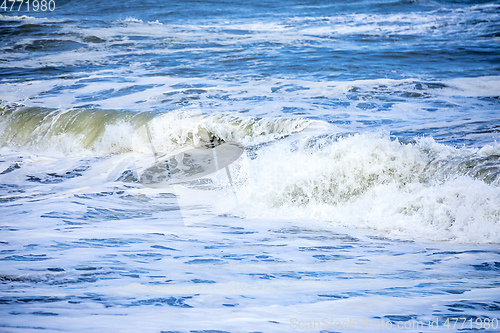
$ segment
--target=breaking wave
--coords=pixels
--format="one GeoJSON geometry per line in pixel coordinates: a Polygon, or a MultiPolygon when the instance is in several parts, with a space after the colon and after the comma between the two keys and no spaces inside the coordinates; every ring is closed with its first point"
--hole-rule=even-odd
{"type": "MultiPolygon", "coordinates": [[[[241,180],[236,190],[239,196],[246,198],[233,213],[243,218],[273,220],[278,219],[319,221],[337,226],[372,229],[387,236],[408,239],[447,240],[461,242],[500,243],[500,144],[491,144],[479,148],[453,147],[436,142],[431,138],[421,138],[403,142],[387,134],[367,133],[353,134],[337,132],[325,123],[303,118],[255,118],[232,114],[207,115],[191,110],[160,112],[139,112],[85,109],[56,110],[30,107],[4,106],[0,111],[0,146],[42,155],[77,158],[109,156],[151,154],[151,142],[157,150],[168,153],[187,146],[196,146],[216,138],[222,141],[235,142],[246,147],[247,157],[239,175],[233,175],[241,180]],[[152,143],[141,129],[148,123],[152,143]]],[[[67,166],[69,172],[58,171],[62,176],[84,185],[86,177],[114,169],[108,180],[122,182],[131,164],[125,163],[120,171],[115,169],[121,165],[111,158],[108,163],[105,159],[87,159],[84,165],[67,166]]],[[[9,167],[1,174],[12,175],[12,181],[22,179],[23,169],[29,170],[28,161],[24,164],[14,159],[9,167]]],[[[37,172],[34,164],[24,178],[27,183],[48,178],[40,173],[54,174],[51,170],[37,172]]]]}
{"type": "Polygon", "coordinates": [[[449,240],[464,242],[500,242],[500,145],[486,146],[481,149],[454,148],[440,144],[429,138],[419,140],[414,143],[404,143],[391,139],[388,135],[360,134],[337,138],[308,140],[292,143],[284,141],[261,150],[252,164],[251,175],[244,191],[248,191],[250,198],[240,212],[241,216],[252,218],[301,219],[327,221],[339,226],[369,228],[391,236],[414,239],[449,240]]]}
{"type": "Polygon", "coordinates": [[[138,152],[144,151],[149,152],[150,143],[144,134],[140,143],[132,142],[132,138],[143,125],[148,124],[150,128],[153,142],[158,149],[167,152],[190,145],[196,145],[213,137],[226,141],[231,141],[246,145],[253,145],[283,137],[304,129],[315,121],[304,119],[262,119],[229,115],[204,115],[195,111],[183,110],[164,112],[135,112],[115,110],[76,109],[62,110],[55,110],[43,108],[6,106],[0,109],[0,146],[4,146],[60,155],[74,154],[97,155],[118,154],[134,150],[138,152]]]}

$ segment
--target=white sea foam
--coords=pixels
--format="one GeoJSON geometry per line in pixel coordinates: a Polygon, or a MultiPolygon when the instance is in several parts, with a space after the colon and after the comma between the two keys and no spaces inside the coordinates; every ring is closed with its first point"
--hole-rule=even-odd
{"type": "MultiPolygon", "coordinates": [[[[449,121],[449,114],[421,112],[429,108],[429,104],[436,103],[436,108],[447,108],[451,106],[464,107],[463,113],[471,112],[480,103],[487,105],[487,101],[463,99],[463,96],[476,97],[495,97],[498,93],[496,88],[500,82],[500,77],[492,76],[446,80],[422,80],[417,78],[397,80],[389,79],[317,82],[298,79],[283,79],[249,80],[238,84],[222,79],[177,78],[165,76],[150,77],[132,76],[122,82],[116,82],[107,78],[126,75],[126,69],[96,72],[91,74],[81,72],[81,78],[47,80],[5,84],[0,89],[4,103],[21,103],[28,106],[42,105],[52,108],[69,108],[90,102],[95,107],[107,109],[149,110],[162,106],[170,108],[179,108],[185,106],[187,98],[190,105],[207,110],[214,110],[226,112],[247,112],[251,115],[279,115],[284,108],[295,108],[297,114],[311,114],[317,116],[340,115],[343,111],[353,125],[356,120],[371,119],[376,121],[386,118],[394,119],[403,118],[412,124],[415,116],[415,123],[426,123],[444,120],[449,121]],[[384,112],[372,112],[370,105],[381,105],[388,102],[392,102],[390,108],[384,107],[384,112]],[[59,94],[65,89],[71,89],[71,93],[59,94]],[[355,99],[349,97],[355,93],[359,97],[355,99]],[[135,92],[135,87],[144,87],[135,92]],[[225,95],[223,100],[217,98],[225,95]],[[339,102],[332,105],[330,101],[339,102]],[[288,93],[293,88],[293,94],[288,93]]],[[[49,61],[65,61],[63,56],[49,61]]],[[[93,61],[100,61],[101,56],[94,55],[93,61]]],[[[139,66],[135,70],[144,74],[139,66]]],[[[491,112],[484,116],[492,118],[491,112]]],[[[483,113],[489,109],[478,110],[483,113]]],[[[72,57],[70,62],[76,61],[72,57]]]]}
{"type": "Polygon", "coordinates": [[[445,95],[450,95],[455,96],[459,94],[464,97],[498,97],[500,94],[500,76],[482,76],[484,77],[464,78],[457,78],[449,80],[443,81],[449,87],[442,89],[439,93],[445,95]]]}
{"type": "MultiPolygon", "coordinates": [[[[327,221],[333,225],[374,229],[389,236],[416,239],[447,240],[483,243],[500,242],[500,200],[499,177],[489,184],[455,168],[445,166],[454,163],[455,158],[463,159],[477,153],[477,150],[457,149],[438,144],[429,139],[415,144],[402,144],[385,137],[370,135],[357,135],[313,148],[298,147],[294,150],[288,141],[262,149],[252,164],[251,176],[245,190],[251,192],[249,201],[243,205],[240,214],[250,218],[298,219],[327,221]]],[[[498,146],[489,149],[497,150],[498,146]]]]}
{"type": "Polygon", "coordinates": [[[0,14],[0,20],[33,20],[44,21],[48,20],[44,18],[37,18],[25,15],[18,16],[14,15],[8,15],[0,14]]]}

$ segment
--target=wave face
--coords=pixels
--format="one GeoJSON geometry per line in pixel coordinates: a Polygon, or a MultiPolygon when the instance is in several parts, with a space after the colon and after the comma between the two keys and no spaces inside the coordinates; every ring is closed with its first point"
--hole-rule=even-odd
{"type": "Polygon", "coordinates": [[[150,142],[144,132],[138,140],[132,140],[140,128],[148,124],[152,137],[152,142],[160,151],[169,152],[188,146],[196,146],[203,142],[208,142],[212,136],[224,141],[230,141],[248,145],[253,145],[280,138],[302,130],[316,121],[305,119],[262,119],[221,114],[217,115],[204,115],[197,111],[182,110],[167,112],[134,112],[114,110],[75,109],[63,110],[55,110],[31,107],[21,107],[5,106],[0,111],[0,145],[59,155],[83,154],[100,156],[134,151],[150,153],[150,142]]]}

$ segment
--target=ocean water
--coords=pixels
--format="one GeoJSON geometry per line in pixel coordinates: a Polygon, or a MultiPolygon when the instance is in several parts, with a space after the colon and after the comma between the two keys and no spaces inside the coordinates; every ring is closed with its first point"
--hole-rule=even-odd
{"type": "Polygon", "coordinates": [[[500,1],[428,0],[140,1],[52,1],[4,3],[0,9],[0,332],[359,332],[400,331],[411,332],[500,331],[500,1]],[[214,172],[193,171],[196,177],[174,184],[174,172],[195,155],[215,164],[214,172]],[[232,144],[233,153],[222,149],[224,142],[232,144]],[[143,179],[164,179],[153,184],[143,179]]]}

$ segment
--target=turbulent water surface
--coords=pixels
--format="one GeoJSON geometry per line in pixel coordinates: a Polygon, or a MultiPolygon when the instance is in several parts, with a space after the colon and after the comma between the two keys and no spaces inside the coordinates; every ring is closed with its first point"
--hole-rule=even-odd
{"type": "Polygon", "coordinates": [[[304,1],[88,1],[54,0],[44,3],[8,3],[0,8],[0,324],[1,332],[161,332],[410,331],[500,330],[500,3],[496,1],[406,0],[304,1]],[[173,184],[176,170],[191,174],[188,182],[173,184]],[[205,158],[216,172],[191,163],[205,158]]]}

